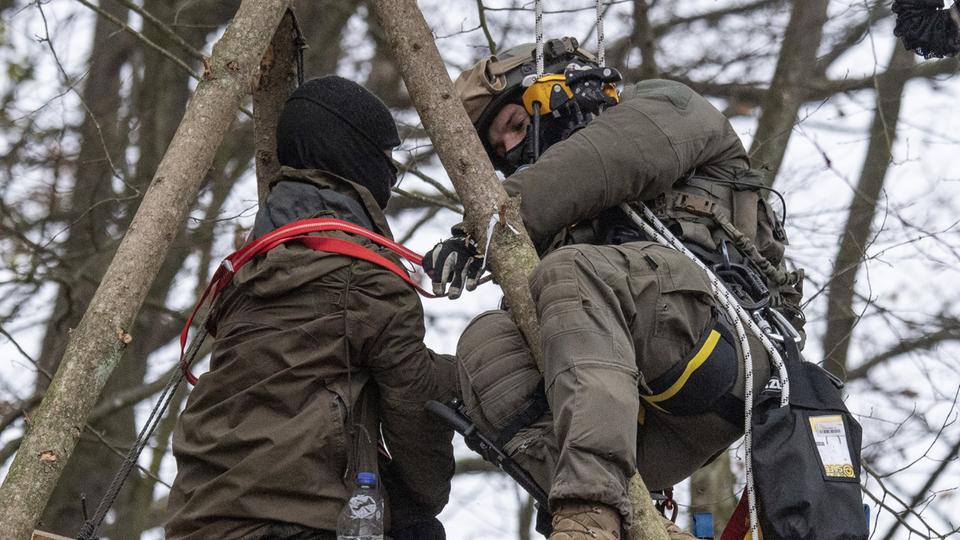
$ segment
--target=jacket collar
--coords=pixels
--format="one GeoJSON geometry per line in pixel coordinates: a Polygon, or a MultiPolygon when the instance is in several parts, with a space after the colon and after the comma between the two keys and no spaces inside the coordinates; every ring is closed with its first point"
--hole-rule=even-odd
{"type": "Polygon", "coordinates": [[[282,166],[277,176],[270,184],[271,188],[280,181],[294,181],[306,183],[322,189],[328,189],[352,199],[360,203],[373,225],[374,231],[393,240],[393,236],[383,212],[369,190],[361,185],[327,171],[319,170],[296,169],[290,167],[282,166]]]}

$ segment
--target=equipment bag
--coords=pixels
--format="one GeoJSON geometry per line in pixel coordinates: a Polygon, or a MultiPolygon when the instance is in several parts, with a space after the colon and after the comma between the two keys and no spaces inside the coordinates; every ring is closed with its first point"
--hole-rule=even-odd
{"type": "Polygon", "coordinates": [[[869,532],[864,515],[860,485],[861,451],[861,427],[846,408],[839,389],[843,385],[817,365],[792,358],[785,358],[790,387],[789,405],[779,407],[779,379],[773,378],[757,401],[751,423],[753,431],[752,460],[762,535],[768,540],[799,540],[804,539],[867,540],[869,532]]]}

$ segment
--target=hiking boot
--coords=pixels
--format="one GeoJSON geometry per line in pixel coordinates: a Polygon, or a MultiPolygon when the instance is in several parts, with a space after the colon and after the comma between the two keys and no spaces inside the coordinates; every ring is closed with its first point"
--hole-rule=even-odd
{"type": "Polygon", "coordinates": [[[683,530],[676,524],[665,517],[662,517],[663,522],[667,532],[668,538],[671,540],[698,540],[693,535],[683,530]]]}
{"type": "Polygon", "coordinates": [[[553,513],[552,525],[553,530],[548,540],[621,540],[621,517],[617,510],[599,503],[584,501],[564,501],[557,504],[557,508],[553,513]]]}

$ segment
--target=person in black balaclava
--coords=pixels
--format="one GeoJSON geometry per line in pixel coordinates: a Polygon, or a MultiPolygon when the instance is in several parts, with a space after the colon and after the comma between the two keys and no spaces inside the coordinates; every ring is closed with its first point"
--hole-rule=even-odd
{"type": "MultiPolygon", "coordinates": [[[[167,539],[337,540],[338,517],[353,492],[358,472],[374,473],[385,502],[383,533],[394,540],[445,540],[445,530],[436,517],[447,502],[454,466],[451,430],[435,421],[423,406],[427,400],[450,401],[456,394],[456,371],[451,357],[435,354],[424,345],[423,309],[416,291],[394,273],[370,261],[312,249],[293,241],[276,247],[241,267],[211,307],[207,328],[215,339],[208,371],[199,378],[178,421],[172,443],[179,470],[170,493],[167,539]],[[379,440],[390,450],[390,460],[378,454],[379,440]]],[[[396,176],[389,153],[401,141],[389,110],[378,98],[357,84],[334,75],[305,82],[287,101],[278,121],[277,148],[281,167],[257,213],[252,237],[260,237],[292,222],[313,218],[335,218],[392,238],[384,213],[396,176]]],[[[349,242],[388,259],[394,255],[360,236],[341,231],[317,233],[349,242]]]]}
{"type": "Polygon", "coordinates": [[[277,154],[279,163],[285,167],[278,178],[272,182],[270,192],[255,220],[253,236],[259,237],[279,227],[298,220],[333,214],[369,229],[375,228],[362,202],[311,182],[289,178],[285,170],[316,171],[335,176],[366,189],[380,209],[385,208],[397,179],[397,170],[391,161],[391,149],[400,144],[397,128],[388,108],[374,95],[358,84],[338,76],[331,75],[307,81],[289,97],[279,117],[277,131],[277,154]]]}
{"type": "Polygon", "coordinates": [[[381,208],[385,207],[390,195],[390,188],[395,184],[397,171],[390,158],[390,150],[400,144],[397,128],[386,106],[375,96],[356,83],[337,76],[327,76],[306,82],[295,91],[287,101],[279,119],[277,134],[277,151],[280,164],[298,169],[321,169],[362,185],[371,192],[381,208]]]}

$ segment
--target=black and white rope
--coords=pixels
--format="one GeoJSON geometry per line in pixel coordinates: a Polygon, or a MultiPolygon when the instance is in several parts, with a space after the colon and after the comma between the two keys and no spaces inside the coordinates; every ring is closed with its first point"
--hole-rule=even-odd
{"type": "Polygon", "coordinates": [[[544,67],[543,42],[543,28],[542,21],[543,17],[542,0],[535,0],[535,20],[536,50],[535,54],[536,62],[536,76],[538,80],[543,75],[544,67]]]}
{"type": "MultiPolygon", "coordinates": [[[[78,540],[95,540],[100,527],[132,470],[135,466],[147,443],[159,424],[184,378],[184,372],[180,369],[175,369],[159,396],[157,402],[134,443],[130,448],[120,467],[100,501],[92,517],[84,522],[77,536],[78,540]]],[[[193,339],[185,355],[187,365],[191,364],[198,354],[207,334],[205,316],[199,324],[200,329],[193,339]]]]}
{"type": "Polygon", "coordinates": [[[605,67],[605,46],[603,24],[603,11],[604,0],[596,0],[596,24],[597,46],[597,60],[600,67],[605,67]]]}
{"type": "Polygon", "coordinates": [[[752,540],[759,540],[758,524],[752,462],[752,428],[751,423],[754,397],[753,392],[753,367],[747,332],[747,328],[760,340],[775,366],[782,385],[780,404],[784,407],[789,401],[789,381],[785,365],[779,352],[717,276],[676,238],[668,228],[642,203],[637,203],[644,215],[642,219],[631,206],[624,203],[619,206],[632,221],[640,227],[645,233],[658,242],[683,253],[707,274],[718,302],[732,319],[743,354],[745,379],[744,404],[745,428],[745,463],[751,532],[752,540]]]}

